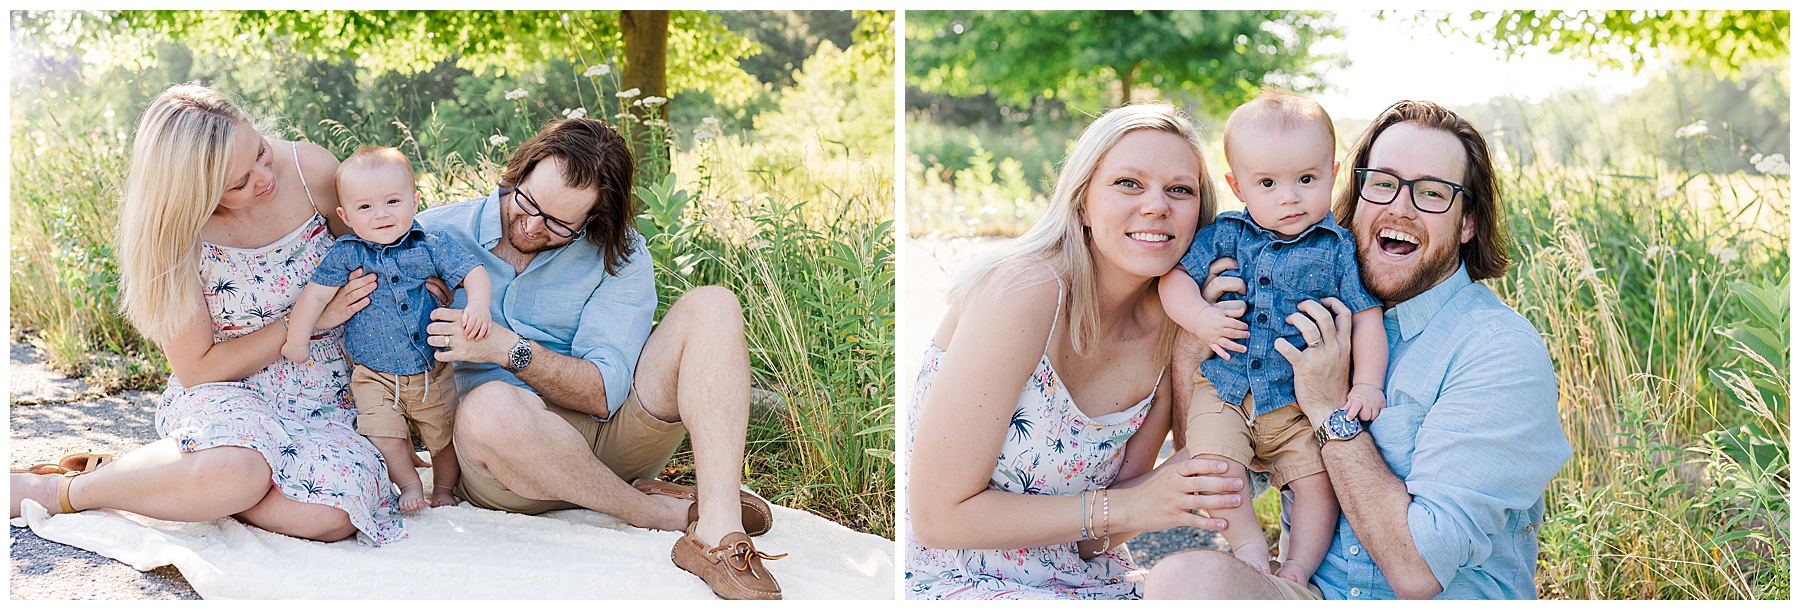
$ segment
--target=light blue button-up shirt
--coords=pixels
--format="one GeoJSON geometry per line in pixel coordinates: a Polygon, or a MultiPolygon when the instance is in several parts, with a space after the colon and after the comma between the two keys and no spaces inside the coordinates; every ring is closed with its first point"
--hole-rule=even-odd
{"type": "MultiPolygon", "coordinates": [[[[416,216],[417,223],[430,231],[444,232],[466,248],[488,269],[494,289],[489,312],[493,321],[548,349],[592,362],[601,371],[609,414],[617,411],[629,392],[638,358],[649,336],[657,299],[651,258],[641,237],[633,232],[629,260],[614,276],[607,273],[599,249],[585,235],[562,247],[539,253],[520,274],[490,251],[505,236],[501,221],[501,199],[498,189],[488,197],[429,209],[416,216]]],[[[530,386],[498,365],[458,361],[454,367],[459,396],[485,382],[499,380],[530,390],[530,386]]],[[[453,308],[467,307],[466,289],[458,289],[453,308]]]]}
{"type": "MultiPolygon", "coordinates": [[[[1572,453],[1559,421],[1557,386],[1549,354],[1535,328],[1481,284],[1472,283],[1464,267],[1439,285],[1384,312],[1390,347],[1386,409],[1367,428],[1385,461],[1413,497],[1406,518],[1417,550],[1443,589],[1439,599],[1484,598],[1534,599],[1538,532],[1544,511],[1543,491],[1572,453]]],[[[1393,599],[1396,595],[1344,517],[1340,516],[1336,537],[1313,580],[1329,599],[1393,599]]]]}

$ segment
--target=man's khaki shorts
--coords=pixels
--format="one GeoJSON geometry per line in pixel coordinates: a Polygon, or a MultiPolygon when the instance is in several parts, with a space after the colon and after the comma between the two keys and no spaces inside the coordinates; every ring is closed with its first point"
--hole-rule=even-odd
{"type": "Polygon", "coordinates": [[[1219,398],[1216,388],[1202,376],[1197,375],[1190,398],[1186,435],[1186,447],[1190,455],[1211,454],[1227,457],[1250,469],[1270,472],[1271,486],[1279,489],[1290,482],[1325,470],[1310,424],[1295,402],[1252,419],[1248,416],[1255,411],[1253,396],[1246,394],[1243,405],[1232,405],[1219,398]]]}
{"type": "MultiPolygon", "coordinates": [[[[545,409],[561,417],[581,434],[594,455],[625,481],[657,476],[675,453],[686,433],[685,426],[680,422],[665,422],[648,413],[641,404],[634,388],[620,407],[607,422],[597,421],[589,414],[569,409],[544,401],[545,409]]],[[[529,499],[518,495],[493,478],[477,473],[459,452],[460,478],[454,490],[455,495],[481,507],[525,514],[538,514],[546,511],[576,508],[576,504],[562,501],[529,499]]]]}
{"type": "Polygon", "coordinates": [[[360,364],[354,366],[349,387],[357,407],[357,432],[363,436],[401,438],[411,441],[411,430],[415,430],[426,449],[435,455],[450,444],[452,435],[451,428],[455,412],[454,400],[456,389],[451,364],[439,361],[428,371],[411,375],[398,375],[377,371],[360,364]]]}

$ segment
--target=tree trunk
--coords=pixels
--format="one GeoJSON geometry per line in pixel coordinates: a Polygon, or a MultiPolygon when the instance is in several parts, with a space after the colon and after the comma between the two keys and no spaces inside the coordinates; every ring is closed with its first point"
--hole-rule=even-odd
{"type": "MultiPolygon", "coordinates": [[[[622,71],[621,86],[628,90],[635,88],[640,91],[639,99],[651,96],[667,98],[666,67],[670,11],[622,10],[619,15],[625,50],[624,64],[622,71]]],[[[632,112],[642,118],[643,107],[632,107],[632,112]]]]}
{"type": "Polygon", "coordinates": [[[1126,67],[1114,67],[1115,74],[1117,75],[1121,83],[1121,94],[1118,106],[1121,107],[1132,102],[1132,89],[1134,85],[1135,73],[1144,60],[1139,60],[1126,67]]]}

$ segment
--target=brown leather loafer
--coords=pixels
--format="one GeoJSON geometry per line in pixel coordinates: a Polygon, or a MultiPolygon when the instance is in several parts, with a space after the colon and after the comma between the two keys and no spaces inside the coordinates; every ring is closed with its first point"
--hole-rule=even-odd
{"type": "MultiPolygon", "coordinates": [[[[742,527],[749,536],[759,536],[768,532],[772,525],[772,513],[767,503],[757,496],[740,490],[740,498],[742,527]]],[[[663,495],[695,502],[688,511],[687,522],[690,526],[698,520],[699,510],[697,500],[697,488],[675,484],[656,479],[639,478],[631,482],[633,488],[647,495],[663,495]]]]}
{"type": "Polygon", "coordinates": [[[694,537],[694,525],[690,524],[682,537],[677,540],[671,552],[671,559],[679,567],[701,578],[720,598],[738,600],[781,600],[781,587],[761,563],[765,559],[772,560],[782,558],[787,554],[771,556],[756,549],[749,536],[735,532],[726,535],[718,546],[710,547],[694,537]]]}

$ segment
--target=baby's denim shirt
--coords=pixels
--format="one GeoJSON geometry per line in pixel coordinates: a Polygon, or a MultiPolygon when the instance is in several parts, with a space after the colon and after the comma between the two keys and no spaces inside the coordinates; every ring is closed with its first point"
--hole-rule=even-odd
{"type": "Polygon", "coordinates": [[[412,229],[393,244],[376,244],[351,233],[341,237],[319,265],[311,279],[312,283],[327,286],[344,286],[351,272],[358,268],[377,276],[377,289],[369,295],[369,304],[346,323],[345,348],[354,363],[390,374],[410,375],[429,371],[436,363],[433,357],[435,349],[424,342],[431,311],[438,306],[437,300],[425,289],[425,279],[438,276],[453,290],[480,263],[453,239],[441,233],[426,233],[415,223],[412,229]]]}
{"type": "MultiPolygon", "coordinates": [[[[1294,347],[1306,347],[1300,331],[1285,320],[1303,301],[1337,297],[1354,313],[1382,304],[1362,286],[1352,233],[1337,224],[1331,213],[1292,239],[1284,239],[1255,223],[1244,210],[1220,213],[1213,223],[1201,229],[1181,262],[1197,283],[1204,283],[1210,263],[1219,258],[1235,258],[1240,268],[1221,275],[1244,278],[1248,294],[1240,298],[1249,306],[1241,319],[1249,325],[1250,338],[1238,341],[1249,349],[1247,353],[1233,353],[1230,360],[1216,357],[1203,361],[1200,367],[1206,379],[1215,386],[1222,401],[1241,406],[1247,392],[1255,395],[1255,417],[1295,402],[1292,365],[1273,347],[1276,340],[1289,340],[1294,347]]],[[[1238,300],[1236,293],[1228,293],[1221,300],[1238,300]]]]}

